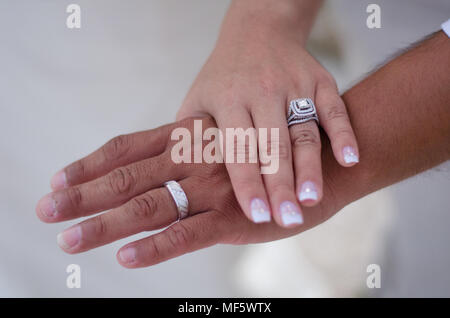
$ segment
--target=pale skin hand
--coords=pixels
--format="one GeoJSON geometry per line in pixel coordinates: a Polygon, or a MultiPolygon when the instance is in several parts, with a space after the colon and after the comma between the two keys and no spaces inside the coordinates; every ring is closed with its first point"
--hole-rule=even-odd
{"type": "MultiPolygon", "coordinates": [[[[334,160],[329,143],[324,143],[322,161],[326,173],[324,179],[324,198],[318,206],[304,209],[305,222],[301,227],[286,229],[272,223],[254,224],[244,216],[235,198],[225,167],[219,164],[174,165],[167,151],[170,147],[169,136],[172,129],[179,126],[192,127],[193,123],[190,119],[151,130],[115,138],[97,151],[65,168],[52,179],[53,192],[40,200],[36,210],[38,217],[45,222],[59,222],[84,216],[112,208],[109,212],[89,219],[63,232],[59,243],[67,253],[79,253],[143,231],[162,228],[175,221],[177,215],[173,201],[166,189],[161,187],[164,182],[171,179],[179,180],[189,198],[192,216],[170,226],[162,232],[125,245],[118,251],[118,260],[124,267],[133,268],[153,265],[177,256],[219,243],[243,244],[270,241],[290,236],[310,228],[324,221],[348,204],[370,193],[434,166],[450,158],[450,110],[449,71],[450,40],[441,32],[422,45],[390,63],[347,92],[344,96],[365,160],[353,169],[344,169],[334,160]]],[[[204,128],[214,124],[210,119],[204,119],[204,128]]]]}
{"type": "Polygon", "coordinates": [[[279,169],[277,173],[261,175],[259,163],[249,164],[225,163],[238,201],[248,219],[258,222],[268,221],[271,215],[280,226],[291,227],[299,223],[284,223],[281,215],[282,203],[290,202],[292,207],[301,214],[299,200],[305,206],[312,206],[318,203],[323,196],[320,135],[317,124],[313,121],[288,127],[286,117],[289,100],[310,97],[316,105],[321,125],[329,136],[336,160],[344,167],[354,166],[356,159],[345,162],[344,153],[351,152],[358,158],[358,146],[345,107],[333,78],[303,47],[321,1],[303,0],[234,0],[224,21],[216,47],[200,72],[177,115],[177,119],[203,115],[212,116],[223,133],[226,128],[279,128],[279,169]],[[251,208],[254,199],[262,200],[267,208],[267,218],[255,218],[251,208]],[[306,193],[316,193],[316,197],[303,195],[306,193]]]}

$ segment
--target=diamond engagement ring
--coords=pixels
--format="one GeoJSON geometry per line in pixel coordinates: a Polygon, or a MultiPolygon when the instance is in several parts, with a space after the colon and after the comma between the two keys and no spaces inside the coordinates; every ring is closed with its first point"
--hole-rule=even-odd
{"type": "Polygon", "coordinates": [[[165,182],[164,185],[168,190],[172,197],[177,207],[178,213],[178,221],[187,217],[188,215],[188,200],[186,195],[180,184],[177,182],[172,180],[172,181],[165,182]]]}
{"type": "Polygon", "coordinates": [[[311,120],[315,120],[319,125],[319,121],[314,103],[310,98],[298,98],[300,99],[295,99],[290,102],[288,113],[287,115],[288,127],[295,124],[304,123],[311,120]]]}

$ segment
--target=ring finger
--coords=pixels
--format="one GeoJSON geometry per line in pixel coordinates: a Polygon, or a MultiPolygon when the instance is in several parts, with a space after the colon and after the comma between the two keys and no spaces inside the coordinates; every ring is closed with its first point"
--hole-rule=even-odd
{"type": "Polygon", "coordinates": [[[307,122],[290,126],[289,130],[293,147],[294,167],[296,178],[296,186],[298,198],[301,203],[306,206],[311,206],[320,201],[322,194],[322,181],[321,158],[321,147],[320,136],[317,123],[313,120],[307,122]]]}
{"type": "MultiPolygon", "coordinates": [[[[321,158],[321,143],[319,129],[314,119],[306,122],[293,124],[289,127],[290,136],[293,149],[294,165],[296,184],[296,191],[298,199],[304,206],[311,206],[319,202],[322,196],[322,181],[321,158]]],[[[313,93],[312,89],[303,90],[302,98],[309,98],[314,102],[313,93]]],[[[299,96],[291,95],[292,97],[289,101],[295,100],[299,96]]]]}
{"type": "MultiPolygon", "coordinates": [[[[177,207],[169,192],[164,186],[147,192],[135,197],[126,203],[106,213],[95,216],[71,227],[62,232],[58,236],[58,245],[65,251],[69,253],[76,253],[83,252],[144,231],[156,230],[169,225],[178,219],[178,212],[177,207]]],[[[189,177],[178,182],[187,195],[189,203],[189,214],[190,216],[209,209],[208,201],[202,200],[202,196],[198,186],[199,182],[195,181],[195,177],[189,177]]]]}

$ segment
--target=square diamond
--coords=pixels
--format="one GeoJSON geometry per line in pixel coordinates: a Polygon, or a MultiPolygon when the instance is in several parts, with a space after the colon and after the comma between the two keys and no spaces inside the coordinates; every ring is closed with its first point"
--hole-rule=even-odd
{"type": "Polygon", "coordinates": [[[306,106],[308,106],[308,104],[306,100],[299,100],[301,101],[297,101],[297,105],[301,107],[306,106]]]}

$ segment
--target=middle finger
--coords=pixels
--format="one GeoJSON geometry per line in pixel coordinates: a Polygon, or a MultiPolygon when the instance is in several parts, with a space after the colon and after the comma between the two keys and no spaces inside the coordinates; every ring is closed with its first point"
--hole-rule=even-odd
{"type": "MultiPolygon", "coordinates": [[[[65,251],[69,253],[77,253],[85,251],[110,243],[119,239],[145,231],[156,230],[165,227],[169,225],[178,219],[178,211],[175,203],[169,192],[164,186],[160,188],[154,189],[135,197],[124,204],[110,211],[88,219],[67,229],[58,235],[58,245],[65,251]]],[[[178,182],[185,192],[189,202],[189,216],[208,210],[210,207],[209,200],[205,201],[204,196],[199,190],[197,177],[189,177],[178,182]]]]}
{"type": "Polygon", "coordinates": [[[272,136],[266,140],[267,145],[259,144],[260,149],[270,149],[271,156],[278,156],[279,165],[278,169],[275,173],[265,174],[263,175],[265,185],[270,198],[274,218],[279,225],[286,227],[294,226],[303,223],[303,219],[299,205],[297,201],[294,189],[294,176],[292,162],[292,157],[290,139],[286,119],[284,113],[284,109],[280,110],[277,106],[278,102],[274,101],[272,105],[265,107],[262,105],[252,112],[256,129],[267,128],[269,133],[272,128],[279,128],[279,140],[275,140],[272,136]]]}

